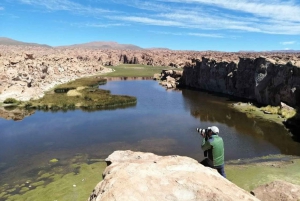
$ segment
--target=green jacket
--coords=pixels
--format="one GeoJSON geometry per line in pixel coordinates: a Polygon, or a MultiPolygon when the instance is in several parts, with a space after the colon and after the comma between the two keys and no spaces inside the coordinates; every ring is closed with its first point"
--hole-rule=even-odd
{"type": "Polygon", "coordinates": [[[220,136],[216,135],[211,135],[211,136],[206,142],[205,138],[203,138],[202,145],[201,147],[203,151],[208,151],[208,157],[212,162],[213,160],[213,166],[219,166],[224,164],[224,145],[223,140],[220,136]]]}

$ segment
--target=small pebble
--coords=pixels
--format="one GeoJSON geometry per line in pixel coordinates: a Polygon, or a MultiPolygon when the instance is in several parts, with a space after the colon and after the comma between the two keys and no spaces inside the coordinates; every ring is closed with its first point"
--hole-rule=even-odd
{"type": "Polygon", "coordinates": [[[74,187],[76,187],[75,183],[73,186],[74,187]]]}

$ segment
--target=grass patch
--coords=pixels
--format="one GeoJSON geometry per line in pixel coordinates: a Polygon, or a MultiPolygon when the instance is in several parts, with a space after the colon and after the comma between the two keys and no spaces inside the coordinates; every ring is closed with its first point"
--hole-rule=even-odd
{"type": "Polygon", "coordinates": [[[271,114],[275,114],[279,115],[284,118],[288,119],[291,118],[296,115],[296,110],[295,110],[290,109],[282,108],[279,106],[268,106],[260,108],[260,110],[271,114]]]}
{"type": "Polygon", "coordinates": [[[265,107],[261,107],[260,110],[263,111],[264,111],[271,114],[278,114],[278,113],[280,109],[280,107],[279,106],[275,107],[276,106],[269,106],[269,105],[265,107]]]}
{"type": "MultiPolygon", "coordinates": [[[[33,100],[25,102],[19,102],[14,99],[5,100],[8,102],[14,102],[12,104],[19,104],[18,106],[26,108],[27,110],[32,109],[36,109],[46,111],[50,110],[53,111],[64,110],[62,111],[73,110],[76,108],[80,108],[85,111],[90,111],[120,107],[124,107],[136,104],[137,100],[135,97],[128,96],[122,95],[111,95],[110,91],[99,89],[98,90],[98,86],[106,83],[106,79],[104,79],[98,76],[93,76],[91,77],[83,78],[72,81],[68,83],[63,84],[56,87],[52,90],[46,92],[43,98],[37,100],[33,100]]],[[[157,73],[161,73],[162,69],[163,70],[175,69],[171,67],[155,66],[128,64],[122,64],[122,65],[110,67],[115,71],[111,73],[103,74],[104,77],[153,77],[157,73]]]]}
{"type": "Polygon", "coordinates": [[[155,73],[161,73],[161,71],[167,69],[167,70],[171,69],[175,69],[171,67],[156,66],[152,66],[135,64],[122,64],[122,65],[110,67],[115,71],[111,73],[104,74],[105,77],[153,77],[155,73]]]}
{"type": "Polygon", "coordinates": [[[85,110],[92,110],[90,111],[113,107],[126,106],[131,105],[135,105],[137,101],[135,97],[123,95],[111,95],[110,92],[111,91],[99,89],[98,85],[107,83],[105,79],[97,77],[91,77],[87,78],[83,78],[64,84],[58,86],[52,90],[46,93],[41,99],[29,101],[24,103],[21,105],[27,109],[35,109],[47,111],[49,110],[53,111],[62,110],[72,110],[76,108],[81,108],[85,110]]]}
{"type": "Polygon", "coordinates": [[[17,104],[19,101],[13,98],[8,98],[4,100],[3,103],[8,104],[17,104]]]}
{"type": "Polygon", "coordinates": [[[270,121],[283,125],[283,121],[296,117],[297,111],[294,109],[290,109],[278,106],[277,107],[268,105],[270,106],[261,107],[250,104],[244,103],[239,102],[239,103],[234,104],[233,103],[232,108],[246,114],[248,118],[260,118],[265,120],[270,121]]]}
{"type": "Polygon", "coordinates": [[[75,89],[78,87],[86,86],[89,87],[96,87],[100,85],[106,84],[107,81],[105,79],[94,76],[95,77],[90,77],[78,79],[64,84],[60,85],[53,90],[57,93],[67,93],[67,91],[71,89],[75,89]]]}

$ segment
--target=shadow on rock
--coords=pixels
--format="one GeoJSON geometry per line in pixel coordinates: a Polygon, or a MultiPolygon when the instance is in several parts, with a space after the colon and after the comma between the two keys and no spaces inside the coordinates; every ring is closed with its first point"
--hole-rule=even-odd
{"type": "Polygon", "coordinates": [[[284,125],[285,125],[288,130],[289,128],[289,130],[293,136],[292,137],[295,141],[300,142],[300,131],[299,133],[300,127],[300,111],[298,108],[297,111],[296,115],[291,118],[286,120],[284,123],[284,125]]]}

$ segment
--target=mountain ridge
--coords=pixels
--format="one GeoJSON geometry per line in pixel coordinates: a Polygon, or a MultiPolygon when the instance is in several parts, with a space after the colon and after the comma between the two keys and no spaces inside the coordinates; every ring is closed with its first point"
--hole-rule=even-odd
{"type": "Polygon", "coordinates": [[[44,44],[32,43],[28,42],[24,42],[16,40],[6,37],[0,37],[0,45],[18,45],[27,46],[25,45],[30,46],[36,46],[47,47],[51,47],[51,46],[44,44]]]}
{"type": "MultiPolygon", "coordinates": [[[[172,51],[172,49],[161,47],[143,48],[133,44],[123,44],[113,41],[93,41],[85,43],[74,44],[70,45],[58,46],[51,46],[46,44],[42,44],[31,42],[24,42],[16,40],[6,37],[0,37],[0,45],[9,45],[34,46],[38,46],[52,48],[58,49],[71,48],[81,48],[92,49],[96,49],[123,50],[157,50],[168,51],[172,51]]],[[[276,53],[274,52],[283,53],[300,53],[300,50],[279,50],[259,51],[252,51],[241,50],[236,52],[249,52],[247,53],[256,52],[265,52],[276,53]]],[[[194,50],[188,50],[191,51],[196,51],[194,50]]],[[[212,51],[215,52],[217,51],[212,51]]]]}
{"type": "Polygon", "coordinates": [[[140,47],[135,45],[129,44],[121,44],[117,42],[113,41],[93,41],[91,42],[78,44],[63,46],[59,46],[55,48],[83,48],[100,49],[110,49],[127,50],[140,50],[144,49],[140,47]]]}

